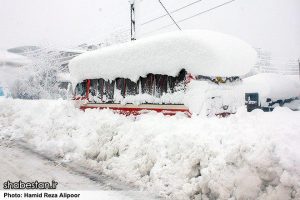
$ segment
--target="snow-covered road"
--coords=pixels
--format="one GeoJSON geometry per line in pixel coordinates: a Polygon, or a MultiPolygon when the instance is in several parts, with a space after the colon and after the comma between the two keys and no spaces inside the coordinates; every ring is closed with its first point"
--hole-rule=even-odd
{"type": "Polygon", "coordinates": [[[15,144],[14,143],[2,141],[0,145],[0,182],[2,183],[8,180],[13,181],[17,181],[21,180],[26,181],[35,181],[33,180],[48,181],[54,180],[59,182],[58,189],[103,189],[103,186],[97,183],[93,182],[86,178],[69,172],[62,166],[50,160],[45,159],[37,154],[35,154],[28,150],[22,149],[15,144]]]}
{"type": "MultiPolygon", "coordinates": [[[[88,110],[84,112],[75,108],[72,102],[60,100],[32,100],[0,99],[0,138],[17,142],[24,141],[21,150],[16,150],[17,146],[13,147],[13,151],[3,147],[1,157],[5,156],[5,160],[0,165],[6,176],[10,174],[16,178],[30,176],[41,178],[59,178],[60,187],[68,189],[84,189],[95,188],[103,191],[109,185],[108,189],[119,190],[127,195],[130,188],[137,187],[151,192],[165,198],[174,200],[207,199],[256,199],[260,200],[289,199],[300,199],[300,111],[292,111],[287,108],[277,108],[272,112],[266,113],[260,110],[255,110],[249,113],[243,108],[239,109],[237,113],[226,118],[193,116],[189,118],[183,115],[167,116],[156,113],[150,113],[138,116],[125,117],[108,110],[88,110]],[[128,188],[118,187],[123,184],[111,184],[103,175],[122,181],[128,188]],[[32,149],[24,155],[23,150],[32,149]],[[54,161],[48,161],[49,156],[54,161]]],[[[145,199],[141,193],[137,198],[145,199]]]]}
{"type": "Polygon", "coordinates": [[[53,180],[58,182],[57,189],[60,190],[90,190],[96,191],[101,195],[101,199],[106,200],[115,200],[126,199],[130,200],[147,199],[155,199],[148,194],[149,193],[132,190],[132,188],[127,187],[114,182],[99,174],[93,174],[97,172],[88,171],[82,167],[76,167],[68,164],[64,164],[53,160],[26,147],[20,142],[4,140],[0,140],[0,181],[1,185],[6,181],[16,182],[20,180],[24,182],[32,182],[36,180],[46,182],[44,181],[50,182],[53,180]]]}

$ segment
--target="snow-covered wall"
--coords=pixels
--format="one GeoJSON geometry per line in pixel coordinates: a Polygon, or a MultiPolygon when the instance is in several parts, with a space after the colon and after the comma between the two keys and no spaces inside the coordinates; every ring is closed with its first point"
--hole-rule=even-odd
{"type": "Polygon", "coordinates": [[[195,75],[216,76],[228,77],[244,75],[253,67],[256,61],[256,52],[250,45],[239,39],[229,35],[205,30],[190,30],[188,31],[178,31],[150,37],[131,42],[104,48],[83,54],[71,60],[69,64],[70,73],[74,83],[80,82],[86,79],[92,79],[101,78],[113,80],[118,77],[127,78],[137,81],[140,76],[145,76],[149,73],[162,74],[173,76],[177,75],[182,68],[195,75]]]}

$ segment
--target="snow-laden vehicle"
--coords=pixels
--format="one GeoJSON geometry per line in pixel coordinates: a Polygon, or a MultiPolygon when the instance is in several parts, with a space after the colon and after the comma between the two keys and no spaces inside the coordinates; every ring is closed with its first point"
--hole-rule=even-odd
{"type": "Polygon", "coordinates": [[[243,82],[245,89],[246,94],[245,98],[248,110],[248,111],[252,111],[254,109],[259,108],[265,111],[272,111],[275,107],[280,106],[288,107],[293,110],[300,110],[300,83],[299,76],[295,75],[285,75],[270,73],[262,73],[244,79],[243,82]]]}
{"type": "Polygon", "coordinates": [[[108,108],[126,113],[137,114],[145,110],[152,110],[169,114],[180,112],[205,113],[206,115],[234,113],[236,108],[235,89],[240,81],[240,76],[248,73],[256,61],[256,52],[250,45],[232,36],[205,30],[193,30],[189,31],[178,31],[150,37],[118,45],[108,47],[82,54],[70,61],[69,68],[73,85],[76,85],[75,92],[75,98],[82,109],[91,108],[108,108]]]}

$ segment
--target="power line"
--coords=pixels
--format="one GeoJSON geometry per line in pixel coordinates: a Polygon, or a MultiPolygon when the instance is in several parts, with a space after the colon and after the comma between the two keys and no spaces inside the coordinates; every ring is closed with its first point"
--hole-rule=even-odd
{"type": "MultiPolygon", "coordinates": [[[[230,0],[232,1],[228,1],[224,3],[211,8],[198,13],[189,17],[182,19],[176,22],[179,23],[180,23],[190,19],[196,17],[200,15],[208,12],[218,8],[226,5],[231,3],[235,1],[236,0],[230,0]]],[[[148,34],[164,29],[173,25],[175,24],[169,24],[167,25],[166,25],[155,30],[147,33],[145,34],[148,34]]]]}
{"type": "MultiPolygon", "coordinates": [[[[176,26],[177,24],[195,17],[213,10],[226,5],[227,4],[231,3],[236,0],[232,0],[227,2],[226,2],[217,6],[211,8],[201,12],[189,17],[185,18],[181,20],[177,21],[176,26]]],[[[176,10],[171,11],[170,14],[172,14],[184,9],[202,1],[204,0],[197,0],[193,2],[181,7],[176,9],[176,10]]],[[[164,17],[168,16],[168,14],[165,14],[158,17],[152,19],[148,21],[141,23],[140,26],[142,26],[157,20],[164,17]]],[[[175,25],[172,23],[150,32],[146,33],[147,34],[161,30],[170,26],[175,25]]],[[[129,29],[124,29],[121,33],[125,33],[126,32],[131,30],[129,29]]],[[[113,32],[115,32],[114,30],[113,32]]]]}
{"type": "MultiPolygon", "coordinates": [[[[195,1],[191,3],[177,9],[170,12],[172,14],[188,7],[202,1],[203,0],[198,0],[196,1],[195,1]]],[[[142,23],[141,26],[144,25],[145,25],[152,22],[164,17],[168,16],[168,14],[163,14],[165,15],[162,15],[158,17],[152,19],[148,21],[142,23]]]]}
{"type": "Polygon", "coordinates": [[[218,8],[231,3],[235,1],[236,0],[233,0],[229,1],[214,7],[209,9],[196,14],[192,16],[186,18],[179,21],[178,22],[178,23],[181,22],[188,20],[197,16],[205,13],[218,8]]]}
{"type": "MultiPolygon", "coordinates": [[[[177,23],[180,23],[189,19],[205,13],[223,6],[232,2],[236,0],[232,0],[227,2],[226,2],[217,6],[213,7],[209,9],[196,14],[192,16],[178,21],[177,23]]],[[[186,8],[202,1],[204,0],[197,0],[193,2],[189,4],[188,4],[170,12],[171,14],[177,12],[186,8]]],[[[158,17],[152,19],[148,21],[141,23],[140,26],[142,26],[157,20],[166,16],[168,16],[168,14],[165,14],[158,17]]],[[[149,34],[166,28],[175,24],[172,23],[150,32],[149,32],[145,34],[149,34]]],[[[121,31],[120,34],[130,31],[130,29],[123,27],[118,29],[117,30],[117,31],[121,31]]],[[[112,33],[116,32],[115,30],[108,34],[103,34],[101,38],[104,38],[112,33]]],[[[98,36],[96,37],[94,37],[93,39],[94,40],[101,37],[98,36]]],[[[90,39],[88,40],[92,40],[92,39],[90,39]]]]}
{"type": "Polygon", "coordinates": [[[169,16],[172,20],[179,30],[181,30],[181,29],[174,19],[166,8],[161,1],[162,0],[159,0],[159,2],[169,16]]]}
{"type": "MultiPolygon", "coordinates": [[[[226,2],[217,6],[211,8],[207,10],[201,12],[189,17],[185,18],[181,20],[177,21],[177,23],[181,23],[182,22],[190,19],[205,13],[223,6],[232,2],[236,0],[232,0],[227,2],[226,2]]],[[[170,12],[171,14],[177,12],[193,5],[202,1],[203,0],[197,0],[193,2],[189,4],[188,4],[170,12]]],[[[165,14],[158,17],[152,19],[148,21],[144,22],[140,24],[142,26],[157,20],[164,17],[168,16],[168,14],[165,14]]],[[[173,25],[175,25],[172,23],[150,32],[149,32],[145,34],[148,34],[164,29],[173,25]]],[[[107,36],[115,32],[116,32],[116,30],[113,31],[108,34],[103,34],[102,37],[98,36],[93,38],[94,39],[89,39],[89,41],[92,40],[94,40],[98,38],[105,38],[105,36],[107,36]]],[[[123,29],[126,27],[124,27],[117,29],[117,31],[122,31],[119,33],[121,34],[126,32],[131,30],[129,29],[123,29]]],[[[38,49],[37,51],[39,51],[38,49]]],[[[34,52],[33,50],[32,52],[34,52]]]]}

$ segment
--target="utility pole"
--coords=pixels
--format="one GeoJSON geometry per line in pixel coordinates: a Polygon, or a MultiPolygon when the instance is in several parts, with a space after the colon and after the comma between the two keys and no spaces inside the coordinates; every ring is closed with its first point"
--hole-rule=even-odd
{"type": "Polygon", "coordinates": [[[136,39],[136,28],[135,24],[136,26],[135,15],[135,2],[134,0],[130,2],[130,10],[131,14],[130,12],[131,22],[131,41],[137,40],[136,39]]]}

